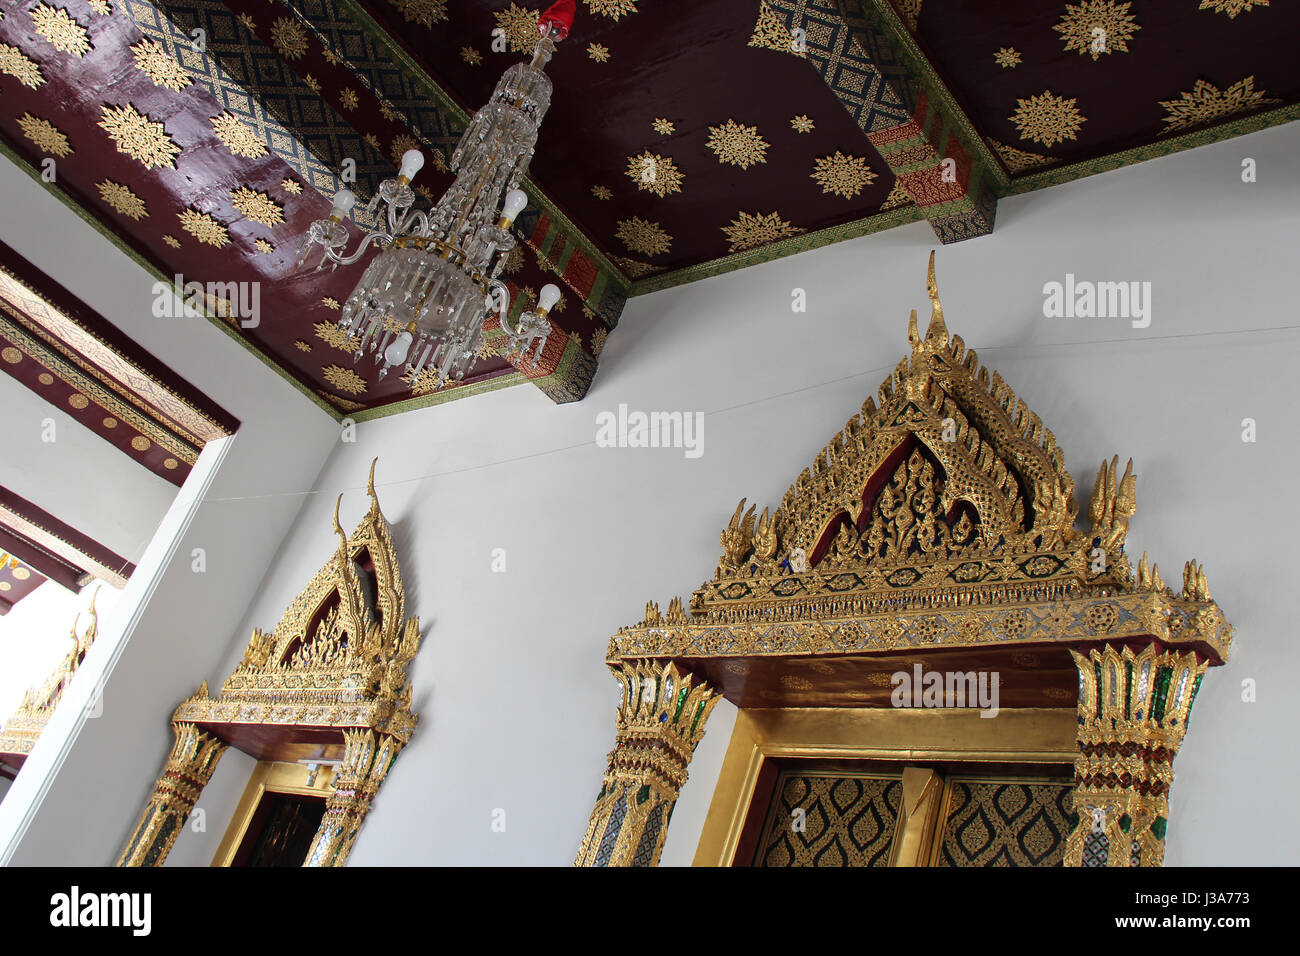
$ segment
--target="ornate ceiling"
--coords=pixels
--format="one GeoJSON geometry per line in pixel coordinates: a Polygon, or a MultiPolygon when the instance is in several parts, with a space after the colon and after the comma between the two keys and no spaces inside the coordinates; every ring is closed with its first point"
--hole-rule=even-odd
{"type": "Polygon", "coordinates": [[[378,379],[368,359],[357,365],[333,325],[361,267],[318,273],[296,264],[297,243],[311,221],[325,216],[343,169],[356,167],[355,191],[366,198],[405,148],[421,146],[431,158],[416,185],[433,198],[451,181],[445,165],[468,115],[485,101],[503,68],[526,53],[543,0],[25,0],[7,3],[0,29],[0,134],[6,150],[38,174],[53,159],[53,186],[155,273],[205,283],[259,283],[259,322],[240,322],[240,300],[219,288],[208,290],[207,308],[228,331],[333,413],[365,418],[529,379],[557,402],[582,398],[627,297],[925,218],[945,243],[992,231],[997,199],[1293,119],[1300,114],[1300,72],[1287,54],[1300,25],[1296,7],[1257,0],[1010,2],[973,9],[957,0],[729,0],[672,4],[635,0],[579,0],[576,26],[549,67],[556,90],[527,186],[532,202],[515,227],[524,242],[508,273],[518,310],[549,280],[565,291],[542,361],[517,368],[488,346],[462,386],[433,395],[427,380],[378,379]]]}

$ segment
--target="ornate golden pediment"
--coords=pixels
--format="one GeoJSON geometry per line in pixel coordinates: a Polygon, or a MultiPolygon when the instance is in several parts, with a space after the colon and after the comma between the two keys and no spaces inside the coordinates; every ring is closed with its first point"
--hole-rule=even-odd
{"type": "Polygon", "coordinates": [[[1227,656],[1232,631],[1210,596],[1202,568],[1188,561],[1181,593],[1166,587],[1144,555],[1135,572],[1125,551],[1128,524],[1137,506],[1132,461],[1120,475],[1118,457],[1102,464],[1091,496],[1087,529],[1076,527],[1075,486],[1055,437],[1034,412],[945,325],[931,254],[927,285],[932,315],[923,336],[912,311],[908,332],[911,352],[793,483],[774,512],[740,503],[721,535],[722,554],[714,577],[695,591],[687,612],[675,598],[664,616],[653,603],[639,626],[622,630],[611,641],[608,660],[762,655],[871,653],[922,647],[1094,641],[1144,635],[1196,648],[1219,664],[1227,656]]]}
{"type": "Polygon", "coordinates": [[[94,604],[98,589],[92,594],[88,609],[89,623],[82,634],[78,635],[75,620],[70,632],[73,645],[58,666],[40,686],[26,691],[21,703],[0,729],[0,754],[24,756],[30,753],[62,697],[65,690],[97,636],[98,620],[94,604]]]}
{"type": "Polygon", "coordinates": [[[411,711],[411,690],[406,671],[420,644],[419,618],[404,619],[405,592],[390,530],[376,499],[373,462],[368,482],[369,509],[351,535],[344,535],[338,516],[340,497],[333,518],[339,548],[290,604],[272,633],[254,630],[241,661],[214,699],[205,686],[178,707],[173,720],[207,724],[261,724],[370,729],[407,741],[417,719],[411,711]]]}

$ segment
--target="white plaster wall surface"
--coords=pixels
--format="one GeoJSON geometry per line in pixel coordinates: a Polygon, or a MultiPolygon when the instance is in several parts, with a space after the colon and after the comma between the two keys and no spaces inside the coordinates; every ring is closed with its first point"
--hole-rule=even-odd
{"type": "MultiPolygon", "coordinates": [[[[162,320],[151,316],[153,278],[12,163],[0,159],[0,194],[6,198],[0,238],[96,309],[111,322],[242,422],[218,473],[167,567],[104,690],[102,715],[85,723],[29,828],[12,854],[14,864],[113,864],[124,845],[171,746],[170,715],[178,702],[194,692],[203,677],[221,679],[220,665],[234,644],[244,645],[236,629],[245,607],[264,586],[267,568],[339,435],[337,423],[215,326],[201,320],[162,320]],[[194,549],[203,548],[203,572],[196,572],[194,549]]],[[[0,825],[17,792],[12,789],[0,809],[0,825]]],[[[242,755],[226,755],[232,773],[242,755]]]]}
{"type": "MultiPolygon", "coordinates": [[[[616,687],[602,664],[607,640],[618,627],[639,621],[646,600],[688,596],[716,567],[719,533],[740,497],[775,507],[787,487],[905,354],[908,310],[926,320],[925,259],[936,240],[923,223],[632,300],[607,346],[592,390],[581,403],[557,407],[527,386],[361,425],[355,445],[340,445],[327,464],[239,632],[273,625],[283,607],[332,551],[329,516],[336,493],[345,489],[344,523],[362,515],[367,462],[379,455],[378,487],[426,638],[412,669],[420,726],[383,787],[351,857],[354,864],[569,864],[581,838],[612,741],[616,687]],[[596,416],[622,404],[632,410],[704,412],[704,455],[692,461],[679,449],[596,448],[596,416]],[[807,291],[808,312],[791,313],[792,290],[807,291]],[[506,572],[491,570],[497,548],[505,550],[506,572]],[[492,829],[496,810],[505,810],[505,832],[492,829]]],[[[1098,464],[1115,453],[1136,460],[1139,505],[1128,540],[1134,560],[1146,549],[1175,583],[1186,558],[1205,561],[1214,595],[1238,630],[1231,663],[1206,677],[1176,770],[1168,864],[1293,863],[1297,841],[1275,822],[1287,818],[1295,769],[1282,757],[1300,706],[1279,679],[1294,667],[1295,598],[1286,551],[1297,530],[1287,502],[1298,459],[1292,413],[1298,401],[1293,239],[1300,222],[1300,123],[1001,202],[995,235],[940,249],[937,272],[948,323],[1051,427],[1066,451],[1083,513],[1098,464]],[[1129,319],[1045,319],[1043,286],[1069,273],[1082,280],[1151,282],[1152,324],[1136,330],[1129,319]],[[1241,183],[1242,158],[1258,161],[1258,182],[1241,183]],[[1258,702],[1242,702],[1242,680],[1258,680],[1258,702]],[[1258,441],[1242,443],[1244,418],[1256,419],[1258,441]],[[1257,785],[1262,767],[1279,780],[1257,785]]],[[[735,713],[725,702],[716,711],[673,819],[663,862],[691,862],[735,713]]],[[[185,838],[194,858],[210,857],[221,827],[185,838]]],[[[228,673],[241,651],[233,644],[223,666],[228,673]]]]}

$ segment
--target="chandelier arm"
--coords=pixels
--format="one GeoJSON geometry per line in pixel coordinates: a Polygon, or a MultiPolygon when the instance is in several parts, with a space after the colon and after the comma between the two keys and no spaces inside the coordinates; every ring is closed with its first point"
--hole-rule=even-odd
{"type": "Polygon", "coordinates": [[[381,247],[388,245],[394,240],[391,234],[379,232],[369,232],[363,238],[357,249],[351,255],[342,255],[336,252],[333,247],[324,246],[324,254],[329,260],[341,265],[350,265],[358,261],[367,250],[368,246],[372,244],[381,247]]]}

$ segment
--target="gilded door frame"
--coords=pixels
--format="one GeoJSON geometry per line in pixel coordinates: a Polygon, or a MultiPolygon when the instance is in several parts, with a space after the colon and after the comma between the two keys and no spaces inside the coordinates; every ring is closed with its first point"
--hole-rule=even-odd
{"type": "Polygon", "coordinates": [[[334,766],[320,765],[314,773],[307,765],[270,761],[260,761],[250,777],[210,865],[214,867],[230,867],[265,794],[270,793],[327,798],[334,792],[334,766]]]}

